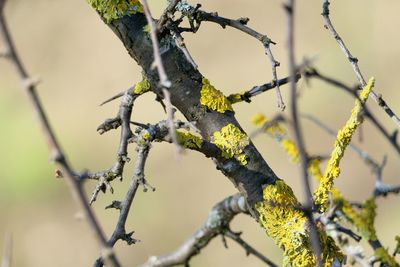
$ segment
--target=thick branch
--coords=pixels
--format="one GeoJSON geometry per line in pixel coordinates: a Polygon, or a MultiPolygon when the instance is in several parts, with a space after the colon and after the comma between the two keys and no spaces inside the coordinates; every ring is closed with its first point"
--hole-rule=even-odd
{"type": "MultiPolygon", "coordinates": [[[[192,66],[170,35],[166,35],[160,41],[160,48],[164,65],[168,76],[172,84],[169,90],[172,104],[179,109],[184,116],[190,121],[196,122],[196,126],[200,131],[203,139],[211,142],[214,132],[219,131],[225,126],[232,124],[241,129],[240,125],[234,117],[234,113],[229,111],[222,113],[208,109],[204,106],[200,104],[200,91],[202,87],[202,76],[200,72],[192,66]]],[[[235,158],[223,159],[218,159],[216,162],[218,167],[224,174],[228,176],[231,180],[247,198],[251,208],[256,203],[262,200],[262,186],[272,183],[278,178],[264,160],[251,142],[250,144],[243,149],[247,159],[247,165],[243,166],[235,158]]],[[[143,31],[143,27],[146,25],[146,20],[143,14],[138,13],[133,16],[125,16],[121,19],[115,20],[109,25],[122,41],[132,57],[143,67],[145,75],[154,89],[156,94],[161,95],[161,91],[157,89],[158,79],[158,75],[151,67],[153,60],[153,50],[151,41],[147,32],[143,31]]]]}

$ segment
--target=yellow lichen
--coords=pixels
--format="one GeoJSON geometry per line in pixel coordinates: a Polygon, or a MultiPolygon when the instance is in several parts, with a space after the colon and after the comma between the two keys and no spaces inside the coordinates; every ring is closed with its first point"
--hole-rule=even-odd
{"type": "MultiPolygon", "coordinates": [[[[343,215],[347,221],[351,223],[356,229],[361,236],[368,241],[373,241],[377,239],[375,227],[374,222],[376,215],[376,206],[374,198],[368,199],[362,206],[359,213],[348,200],[346,200],[336,188],[333,188],[331,192],[334,205],[335,204],[339,204],[338,209],[343,215]]],[[[309,162],[308,172],[312,175],[318,180],[322,180],[323,176],[319,166],[321,160],[314,159],[309,162]]]]}
{"type": "Polygon", "coordinates": [[[284,149],[294,163],[299,163],[299,151],[297,147],[293,141],[289,139],[285,138],[286,139],[282,139],[281,143],[284,149]]]}
{"type": "Polygon", "coordinates": [[[88,2],[96,11],[100,13],[107,23],[109,23],[116,19],[118,19],[126,15],[139,13],[143,13],[143,7],[139,0],[87,0],[88,2]]]}
{"type": "Polygon", "coordinates": [[[202,141],[201,137],[199,137],[188,132],[176,131],[176,134],[178,141],[183,147],[191,149],[200,149],[202,145],[202,141]]]}
{"type": "Polygon", "coordinates": [[[151,136],[149,132],[147,131],[145,131],[142,135],[142,136],[144,140],[148,140],[151,136]]]}
{"type": "Polygon", "coordinates": [[[315,192],[316,204],[321,205],[321,211],[324,211],[327,207],[329,195],[333,187],[333,183],[334,179],[338,177],[340,173],[339,163],[342,158],[344,154],[345,150],[349,144],[353,135],[357,128],[363,121],[361,115],[362,110],[362,106],[366,101],[374,85],[374,78],[371,78],[368,83],[363,89],[360,94],[358,99],[356,101],[350,117],[343,128],[338,132],[333,150],[325,172],[319,186],[315,192]]]}
{"type": "Polygon", "coordinates": [[[238,103],[243,101],[243,93],[235,93],[237,94],[232,94],[227,97],[228,101],[232,104],[238,103]]]}
{"type": "Polygon", "coordinates": [[[243,150],[250,142],[248,136],[239,128],[232,124],[227,124],[229,125],[223,127],[220,131],[214,132],[213,137],[212,143],[214,143],[222,152],[222,156],[228,159],[233,157],[242,165],[246,165],[247,161],[246,156],[243,150]]]}
{"type": "Polygon", "coordinates": [[[251,121],[254,125],[258,127],[262,127],[268,120],[264,115],[260,113],[256,113],[251,119],[251,121]]]}
{"type": "MultiPolygon", "coordinates": [[[[279,123],[275,123],[269,126],[265,131],[273,137],[279,141],[281,141],[283,136],[286,135],[286,131],[279,123]]],[[[260,113],[256,113],[252,118],[251,120],[253,124],[255,124],[257,127],[262,128],[269,120],[267,117],[260,113]]]]}
{"type": "Polygon", "coordinates": [[[154,137],[152,133],[147,129],[143,129],[138,135],[137,142],[138,145],[145,145],[150,143],[154,137]]]}
{"type": "Polygon", "coordinates": [[[374,225],[376,214],[376,209],[377,207],[375,202],[375,198],[370,198],[363,203],[360,213],[360,215],[362,223],[361,225],[356,225],[356,226],[361,234],[365,239],[369,241],[373,241],[377,240],[376,231],[374,225]]]}
{"type": "Polygon", "coordinates": [[[206,78],[202,78],[202,87],[200,93],[201,94],[200,99],[200,103],[205,106],[212,110],[222,113],[223,113],[227,111],[233,111],[232,105],[231,104],[228,99],[224,96],[222,92],[217,89],[212,85],[210,83],[206,78]]]}
{"type": "MultiPolygon", "coordinates": [[[[284,266],[292,265],[290,266],[316,266],[316,260],[311,248],[309,232],[306,225],[307,219],[299,207],[300,205],[295,197],[291,188],[279,179],[274,185],[268,185],[263,192],[263,202],[257,204],[256,208],[260,215],[259,220],[266,231],[284,251],[284,266]]],[[[280,143],[289,156],[292,162],[299,163],[299,152],[294,142],[287,137],[285,129],[277,123],[265,129],[266,133],[274,138],[280,143]]],[[[322,259],[326,266],[331,266],[335,260],[342,261],[344,257],[332,238],[328,236],[325,231],[319,230],[322,251],[323,251],[322,259]]],[[[319,166],[321,160],[317,159],[313,159],[309,161],[308,172],[318,180],[322,179],[322,173],[319,166]]],[[[252,122],[258,127],[262,127],[269,121],[263,114],[257,114],[252,118],[252,122]]]]}
{"type": "Polygon", "coordinates": [[[135,85],[133,90],[134,94],[140,95],[145,93],[149,91],[151,87],[151,86],[148,80],[144,79],[143,80],[135,85]]]}
{"type": "MultiPolygon", "coordinates": [[[[286,130],[278,123],[274,123],[267,128],[266,127],[265,132],[277,140],[282,146],[290,158],[293,163],[299,163],[299,151],[294,141],[288,138],[286,132],[286,130]]],[[[259,113],[253,116],[252,121],[254,124],[260,128],[264,126],[269,121],[268,118],[263,115],[259,113]]]]}
{"type": "Polygon", "coordinates": [[[316,158],[312,158],[314,159],[309,160],[308,165],[308,173],[318,181],[320,181],[323,177],[323,175],[320,168],[320,164],[321,160],[316,158]]]}
{"type": "MultiPolygon", "coordinates": [[[[285,259],[294,267],[307,267],[316,266],[316,258],[311,249],[310,236],[307,224],[307,218],[301,210],[300,205],[291,188],[283,180],[278,180],[273,184],[267,185],[263,191],[263,201],[256,204],[256,209],[259,214],[259,223],[265,228],[268,235],[273,238],[279,247],[283,250],[285,259]]],[[[322,257],[326,266],[331,266],[334,260],[343,260],[343,256],[331,238],[327,236],[325,232],[320,231],[321,245],[323,252],[322,257]]]]}
{"type": "Polygon", "coordinates": [[[377,261],[383,263],[385,267],[386,266],[393,267],[398,267],[399,265],[394,258],[394,257],[391,256],[385,248],[381,247],[377,249],[376,248],[374,255],[375,256],[377,261]]]}

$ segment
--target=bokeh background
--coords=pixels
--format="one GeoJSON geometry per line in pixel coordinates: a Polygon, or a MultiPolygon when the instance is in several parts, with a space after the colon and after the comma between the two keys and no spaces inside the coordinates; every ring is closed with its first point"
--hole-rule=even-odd
{"type": "MultiPolygon", "coordinates": [[[[17,48],[31,75],[42,79],[39,92],[56,133],[74,167],[80,169],[101,170],[109,167],[114,161],[119,135],[116,131],[100,136],[95,128],[107,118],[114,117],[118,107],[118,100],[99,108],[100,102],[129,87],[141,78],[141,70],[129,56],[115,35],[108,29],[84,0],[57,1],[51,0],[21,1],[8,1],[5,11],[17,48]]],[[[87,223],[79,219],[79,210],[64,180],[54,178],[55,166],[50,162],[46,146],[25,95],[11,65],[0,58],[0,242],[7,233],[12,233],[14,241],[13,254],[14,266],[44,267],[49,266],[91,266],[99,251],[87,223]]],[[[170,145],[156,143],[151,151],[146,170],[148,181],[157,188],[156,192],[139,192],[132,207],[127,226],[141,242],[130,247],[123,243],[116,244],[117,254],[125,266],[136,266],[146,261],[149,256],[167,253],[176,248],[203,223],[212,205],[236,191],[230,182],[216,169],[211,160],[193,152],[187,152],[178,160],[174,160],[174,148],[170,145]]],[[[399,115],[398,64],[400,57],[399,18],[400,3],[395,0],[380,1],[353,0],[349,1],[335,1],[331,6],[333,22],[355,56],[360,59],[360,66],[366,78],[375,75],[377,89],[399,115]]],[[[271,80],[270,65],[259,42],[235,30],[223,29],[216,25],[204,23],[198,33],[184,35],[186,43],[201,71],[218,88],[227,94],[248,89],[271,80]]],[[[298,62],[305,57],[316,57],[315,64],[320,70],[352,85],[356,82],[352,69],[332,38],[324,28],[321,15],[321,1],[297,1],[296,26],[296,52],[298,62]]],[[[234,18],[251,17],[249,25],[271,37],[278,45],[271,47],[281,66],[278,71],[280,77],[287,75],[286,17],[282,7],[283,1],[245,0],[199,1],[207,11],[218,11],[220,15],[234,18]]],[[[299,81],[300,111],[314,114],[337,130],[345,122],[354,101],[345,93],[315,81],[299,81]]],[[[342,174],[336,184],[348,199],[361,201],[371,195],[375,178],[354,152],[348,151],[342,163],[342,174]]],[[[229,249],[225,249],[218,237],[198,256],[192,260],[192,266],[261,266],[259,260],[251,256],[247,257],[242,249],[228,239],[229,249]]],[[[291,164],[277,143],[264,135],[253,140],[275,172],[294,188],[300,199],[302,193],[298,167],[291,164]]],[[[384,172],[384,180],[389,183],[399,183],[399,170],[398,157],[388,143],[370,123],[366,122],[363,130],[364,142],[354,141],[379,161],[386,155],[390,158],[384,172]]],[[[398,196],[378,200],[377,233],[385,245],[393,247],[400,220],[398,196]]],[[[281,262],[281,251],[252,219],[246,216],[237,216],[232,224],[232,229],[244,232],[243,237],[277,263],[281,262]]],[[[124,182],[114,181],[115,194],[101,195],[93,207],[106,233],[111,234],[117,218],[117,211],[104,209],[113,199],[121,199],[126,191],[135,157],[133,146],[130,150],[132,161],[128,164],[124,182]]],[[[240,103],[235,106],[237,117],[248,133],[255,129],[249,120],[254,113],[261,112],[271,117],[278,112],[274,91],[257,97],[250,104],[240,103]]],[[[327,154],[332,146],[333,138],[306,121],[302,122],[308,150],[314,154],[327,154]]],[[[162,109],[154,100],[154,95],[148,94],[135,103],[133,117],[135,121],[156,122],[165,118],[162,109]]],[[[387,129],[393,130],[395,126],[372,101],[368,104],[387,129]]],[[[167,1],[149,1],[155,16],[159,15],[167,1]]],[[[88,197],[95,184],[89,181],[86,186],[88,197]]],[[[288,101],[287,87],[282,87],[284,98],[288,101]]]]}

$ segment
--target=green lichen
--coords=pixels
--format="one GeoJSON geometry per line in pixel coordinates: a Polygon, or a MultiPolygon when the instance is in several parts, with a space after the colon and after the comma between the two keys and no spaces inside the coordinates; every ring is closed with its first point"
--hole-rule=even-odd
{"type": "Polygon", "coordinates": [[[151,86],[148,80],[145,79],[135,85],[133,90],[134,94],[140,95],[145,93],[149,91],[151,87],[151,86]]]}
{"type": "Polygon", "coordinates": [[[87,0],[90,5],[98,12],[100,13],[107,23],[109,23],[116,19],[118,19],[126,15],[130,15],[138,13],[143,13],[143,7],[139,0],[87,0]]]}
{"type": "Polygon", "coordinates": [[[394,258],[394,257],[391,256],[385,248],[381,247],[377,249],[376,248],[374,255],[376,258],[376,260],[384,264],[384,266],[394,267],[398,267],[399,265],[394,258]]]}
{"type": "Polygon", "coordinates": [[[393,255],[394,256],[398,254],[400,254],[400,236],[397,235],[395,238],[396,244],[396,246],[394,250],[393,255]]]}
{"type": "Polygon", "coordinates": [[[376,209],[377,207],[375,202],[375,198],[370,198],[363,203],[360,214],[361,219],[362,223],[361,225],[356,225],[359,231],[364,238],[369,241],[373,241],[377,240],[377,237],[375,228],[374,224],[376,216],[376,209]]]}
{"type": "Polygon", "coordinates": [[[214,143],[222,152],[222,156],[227,159],[234,158],[242,165],[247,165],[247,159],[245,154],[243,150],[250,142],[248,136],[239,128],[232,124],[227,124],[229,125],[223,127],[220,131],[214,132],[213,137],[212,143],[214,143]]]}
{"type": "Polygon", "coordinates": [[[356,228],[358,233],[367,241],[373,241],[377,240],[377,236],[374,223],[376,215],[376,207],[375,198],[371,198],[367,200],[363,203],[359,212],[355,210],[349,201],[343,198],[339,191],[333,189],[332,193],[332,197],[335,204],[338,203],[341,205],[338,208],[343,214],[346,219],[356,228]]]}
{"type": "Polygon", "coordinates": [[[150,33],[150,25],[148,24],[143,27],[143,32],[148,33],[150,33]]]}
{"type": "Polygon", "coordinates": [[[200,97],[200,103],[205,106],[212,110],[222,113],[224,113],[227,111],[233,111],[232,105],[231,104],[229,100],[224,96],[222,92],[217,89],[212,85],[210,83],[206,78],[202,78],[202,88],[200,92],[201,96],[200,97]]]}
{"type": "Polygon", "coordinates": [[[178,141],[183,147],[191,149],[200,149],[202,145],[203,142],[201,138],[188,132],[176,131],[176,134],[178,141]]]}
{"type": "MultiPolygon", "coordinates": [[[[290,263],[294,267],[307,267],[316,266],[316,258],[312,251],[310,240],[310,233],[307,224],[307,218],[301,210],[300,205],[291,188],[282,180],[277,180],[274,184],[270,184],[265,187],[263,191],[263,201],[257,203],[255,207],[259,214],[259,221],[263,228],[265,228],[268,235],[273,238],[276,243],[283,251],[286,264],[290,263]]],[[[334,260],[343,261],[343,255],[338,248],[331,237],[327,236],[325,231],[319,230],[322,252],[322,256],[325,266],[332,266],[334,260]]]]}

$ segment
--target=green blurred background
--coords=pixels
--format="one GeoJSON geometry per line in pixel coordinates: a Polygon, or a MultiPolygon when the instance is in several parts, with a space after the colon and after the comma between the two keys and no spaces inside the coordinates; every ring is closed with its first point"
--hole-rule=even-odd
{"type": "MultiPolygon", "coordinates": [[[[139,81],[141,71],[112,32],[108,29],[84,0],[59,1],[49,0],[22,1],[10,0],[5,9],[6,16],[19,52],[32,76],[41,78],[39,92],[56,133],[75,169],[101,170],[109,167],[114,161],[119,135],[116,131],[100,136],[95,128],[106,119],[114,116],[118,107],[118,100],[99,108],[100,102],[139,81]]],[[[49,155],[30,106],[11,65],[4,60],[0,60],[0,150],[0,242],[4,239],[5,233],[12,233],[14,241],[14,266],[44,267],[49,266],[91,266],[98,253],[98,247],[86,223],[78,219],[79,211],[64,180],[54,178],[54,165],[49,162],[49,155]]],[[[176,248],[203,223],[212,205],[236,191],[230,182],[216,169],[212,161],[194,152],[187,152],[178,160],[174,160],[174,148],[170,145],[156,143],[151,151],[146,170],[148,181],[157,188],[156,192],[139,192],[132,207],[127,226],[141,242],[129,247],[123,243],[116,244],[117,254],[125,266],[137,266],[150,256],[164,254],[176,248]]],[[[398,62],[400,58],[399,18],[400,3],[395,0],[380,1],[354,0],[350,1],[335,1],[331,6],[333,22],[355,56],[360,59],[360,66],[366,78],[376,76],[377,89],[398,114],[400,93],[396,79],[399,72],[398,62]]],[[[196,35],[188,34],[184,36],[188,47],[203,74],[218,88],[226,94],[245,90],[271,80],[270,66],[261,46],[257,41],[232,29],[223,30],[217,25],[204,23],[196,35]]],[[[320,70],[352,85],[356,82],[352,69],[332,38],[323,27],[321,12],[321,1],[297,1],[296,26],[296,52],[298,62],[305,57],[317,57],[316,65],[320,70]]],[[[286,17],[280,0],[199,1],[207,11],[218,11],[220,15],[234,18],[251,17],[249,25],[271,37],[278,44],[272,47],[275,56],[281,63],[278,73],[281,78],[287,74],[286,37],[286,17]]],[[[303,113],[314,113],[336,130],[344,123],[354,102],[347,94],[315,81],[298,83],[301,96],[299,105],[303,113]]],[[[364,200],[373,190],[374,178],[370,171],[352,151],[348,151],[342,163],[342,174],[336,184],[350,200],[364,200]]],[[[228,240],[229,250],[224,249],[221,240],[217,237],[201,254],[192,260],[192,266],[261,266],[259,261],[228,240]]],[[[301,186],[298,166],[291,165],[279,145],[264,135],[253,140],[275,172],[292,186],[301,200],[301,186]]],[[[367,121],[363,130],[364,142],[354,141],[380,161],[385,153],[390,158],[384,172],[384,180],[389,183],[398,183],[399,168],[397,155],[375,128],[367,121]]],[[[385,245],[393,247],[400,220],[398,196],[379,200],[377,223],[378,234],[385,245]]],[[[250,217],[239,216],[233,221],[232,229],[244,232],[243,237],[280,265],[282,253],[250,217]]],[[[121,199],[126,191],[135,157],[133,146],[130,150],[132,161],[127,166],[125,181],[114,182],[115,194],[101,195],[93,207],[107,234],[111,234],[117,218],[117,211],[103,209],[114,199],[121,199]]],[[[250,119],[255,112],[263,112],[271,117],[278,112],[274,91],[255,98],[251,104],[241,103],[235,107],[238,119],[249,133],[253,130],[250,119]]],[[[332,138],[305,120],[303,126],[308,150],[314,154],[327,154],[332,146],[332,138]]],[[[150,93],[136,102],[132,119],[143,122],[156,122],[166,117],[150,93]]],[[[392,130],[396,127],[371,100],[369,106],[387,128],[392,130]]],[[[159,15],[166,1],[149,1],[155,16],[159,15]]],[[[88,197],[95,184],[91,182],[87,182],[88,197]]],[[[284,98],[288,101],[287,87],[282,87],[284,98]]]]}

